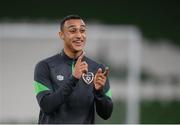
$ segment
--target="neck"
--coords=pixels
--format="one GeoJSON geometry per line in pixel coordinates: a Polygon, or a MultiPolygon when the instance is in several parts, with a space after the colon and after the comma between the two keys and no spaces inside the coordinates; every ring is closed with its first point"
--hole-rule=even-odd
{"type": "Polygon", "coordinates": [[[65,48],[64,47],[64,52],[67,56],[71,58],[75,58],[75,59],[81,55],[83,51],[83,50],[75,52],[70,51],[65,48]]]}

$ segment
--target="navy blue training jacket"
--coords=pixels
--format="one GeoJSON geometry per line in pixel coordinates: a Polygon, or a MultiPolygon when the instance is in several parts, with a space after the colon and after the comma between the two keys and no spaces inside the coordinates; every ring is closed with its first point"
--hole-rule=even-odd
{"type": "MultiPolygon", "coordinates": [[[[34,73],[34,83],[36,95],[37,100],[40,107],[39,119],[38,123],[41,124],[72,123],[82,124],[85,123],[91,124],[95,122],[95,112],[104,119],[108,119],[111,115],[113,108],[113,103],[111,97],[111,92],[108,78],[102,91],[98,91],[94,89],[93,81],[89,84],[84,82],[83,78],[77,79],[72,75],[73,69],[77,59],[71,59],[62,51],[61,53],[48,58],[41,61],[36,65],[34,73]]],[[[86,61],[88,65],[88,71],[95,75],[97,71],[100,66],[104,71],[104,66],[101,64],[99,64],[92,60],[84,56],[82,61],[86,61]]]]}

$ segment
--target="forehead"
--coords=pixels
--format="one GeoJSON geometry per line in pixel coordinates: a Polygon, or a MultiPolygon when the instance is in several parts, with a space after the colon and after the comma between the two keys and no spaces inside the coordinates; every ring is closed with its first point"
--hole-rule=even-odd
{"type": "Polygon", "coordinates": [[[69,19],[71,20],[67,20],[64,24],[64,27],[68,28],[73,27],[81,27],[81,26],[85,27],[85,24],[83,20],[79,19],[69,19]]]}

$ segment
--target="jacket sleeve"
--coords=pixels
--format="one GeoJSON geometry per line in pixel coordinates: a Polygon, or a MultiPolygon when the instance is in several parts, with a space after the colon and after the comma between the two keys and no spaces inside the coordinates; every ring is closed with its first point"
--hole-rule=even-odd
{"type": "Polygon", "coordinates": [[[36,65],[34,73],[34,84],[36,96],[38,103],[40,107],[43,112],[49,114],[54,112],[60,105],[64,103],[67,98],[72,92],[76,84],[79,80],[72,76],[67,80],[63,82],[67,83],[65,84],[64,84],[55,91],[53,91],[52,84],[50,78],[50,71],[47,63],[43,61],[42,61],[36,65]]]}
{"type": "Polygon", "coordinates": [[[98,91],[94,89],[95,93],[95,99],[96,111],[99,116],[106,120],[109,118],[110,118],[111,115],[113,110],[113,103],[111,97],[112,97],[110,87],[108,77],[105,84],[105,85],[103,89],[104,90],[100,90],[98,91]]]}

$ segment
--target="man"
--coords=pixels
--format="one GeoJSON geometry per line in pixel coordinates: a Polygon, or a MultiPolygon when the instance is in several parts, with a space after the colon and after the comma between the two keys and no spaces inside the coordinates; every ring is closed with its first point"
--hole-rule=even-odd
{"type": "Polygon", "coordinates": [[[80,123],[78,124],[88,123],[89,124],[94,123],[95,111],[96,111],[98,115],[104,119],[108,119],[111,115],[113,108],[113,103],[111,99],[111,93],[108,79],[107,77],[109,72],[108,68],[106,68],[101,64],[99,64],[85,56],[84,50],[86,39],[86,26],[82,18],[76,15],[69,15],[62,20],[59,34],[60,38],[64,41],[64,48],[61,53],[51,57],[43,60],[39,62],[36,66],[34,74],[34,82],[36,97],[40,107],[39,124],[45,124],[49,123],[53,124],[58,123],[80,123]]]}

